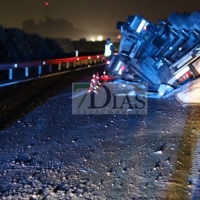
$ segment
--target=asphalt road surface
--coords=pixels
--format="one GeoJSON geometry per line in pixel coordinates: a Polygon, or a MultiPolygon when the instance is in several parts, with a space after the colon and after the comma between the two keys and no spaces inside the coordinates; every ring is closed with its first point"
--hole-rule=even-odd
{"type": "Polygon", "coordinates": [[[200,145],[199,141],[200,133],[200,107],[195,106],[189,107],[183,107],[172,97],[168,99],[148,99],[148,105],[147,114],[88,114],[72,115],[72,82],[89,82],[94,72],[102,72],[102,66],[99,67],[65,74],[0,88],[1,97],[0,102],[1,111],[0,116],[0,199],[54,199],[77,200],[138,200],[171,199],[178,200],[199,198],[200,184],[199,172],[200,168],[200,145]]]}

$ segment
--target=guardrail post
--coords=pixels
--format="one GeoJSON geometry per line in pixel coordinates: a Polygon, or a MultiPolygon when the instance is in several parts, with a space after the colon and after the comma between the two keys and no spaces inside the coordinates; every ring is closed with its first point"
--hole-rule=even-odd
{"type": "Polygon", "coordinates": [[[28,77],[29,75],[29,68],[27,67],[25,67],[25,77],[28,77]]]}
{"type": "Polygon", "coordinates": [[[38,66],[38,75],[41,75],[42,73],[42,67],[40,66],[38,66]]]}
{"type": "Polygon", "coordinates": [[[49,72],[52,72],[52,65],[49,65],[49,72]]]}
{"type": "Polygon", "coordinates": [[[12,80],[13,78],[13,69],[9,69],[9,80],[12,80]]]}
{"type": "Polygon", "coordinates": [[[61,63],[59,63],[58,65],[58,69],[60,72],[61,68],[61,63]]]}
{"type": "Polygon", "coordinates": [[[100,56],[98,54],[97,57],[96,62],[99,63],[100,61],[100,56]]]}
{"type": "Polygon", "coordinates": [[[66,68],[69,69],[69,62],[66,63],[66,68]]]}
{"type": "Polygon", "coordinates": [[[91,58],[92,57],[88,56],[87,65],[91,64],[91,58]]]}
{"type": "Polygon", "coordinates": [[[78,57],[76,61],[76,66],[80,66],[81,64],[81,59],[80,61],[78,57]]]}

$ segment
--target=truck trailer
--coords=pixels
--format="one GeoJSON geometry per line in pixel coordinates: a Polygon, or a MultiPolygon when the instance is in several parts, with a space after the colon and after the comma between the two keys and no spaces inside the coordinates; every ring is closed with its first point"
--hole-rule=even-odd
{"type": "Polygon", "coordinates": [[[120,32],[121,36],[118,54],[114,55],[109,65],[105,66],[108,74],[129,81],[135,81],[139,80],[147,83],[149,88],[160,92],[161,87],[166,86],[164,92],[162,89],[162,95],[167,94],[167,88],[171,88],[175,89],[184,84],[200,76],[200,12],[196,11],[191,14],[185,12],[181,14],[174,12],[166,19],[158,20],[158,24],[154,24],[138,14],[134,16],[129,15],[126,22],[117,22],[117,28],[120,32]]]}

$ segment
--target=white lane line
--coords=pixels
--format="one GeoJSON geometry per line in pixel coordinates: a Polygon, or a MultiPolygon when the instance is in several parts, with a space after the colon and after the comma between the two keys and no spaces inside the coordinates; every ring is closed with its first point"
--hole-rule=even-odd
{"type": "Polygon", "coordinates": [[[70,97],[72,99],[83,95],[87,93],[87,90],[85,90],[81,92],[70,97]]]}

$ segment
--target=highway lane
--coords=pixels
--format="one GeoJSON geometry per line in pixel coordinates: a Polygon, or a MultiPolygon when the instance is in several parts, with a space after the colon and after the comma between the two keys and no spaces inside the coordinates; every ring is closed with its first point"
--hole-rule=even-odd
{"type": "Polygon", "coordinates": [[[0,87],[0,94],[1,92],[0,99],[0,129],[2,129],[37,107],[42,104],[50,98],[67,89],[67,88],[71,88],[73,82],[87,81],[86,82],[91,80],[93,73],[99,72],[103,73],[104,66],[105,65],[101,64],[96,66],[85,68],[82,70],[73,71],[59,75],[28,81],[23,82],[16,84],[3,87],[0,87]]]}
{"type": "Polygon", "coordinates": [[[5,199],[49,199],[89,199],[93,200],[100,199],[176,199],[191,199],[198,196],[197,187],[193,179],[198,177],[196,172],[198,167],[193,161],[193,156],[199,152],[195,150],[198,140],[200,113],[199,107],[183,107],[173,99],[148,99],[148,113],[144,115],[120,115],[115,114],[103,115],[72,115],[71,111],[72,105],[72,82],[89,82],[94,72],[101,72],[103,66],[99,67],[28,82],[0,89],[1,93],[1,107],[4,107],[0,117],[2,124],[0,134],[0,198],[5,199]]]}

